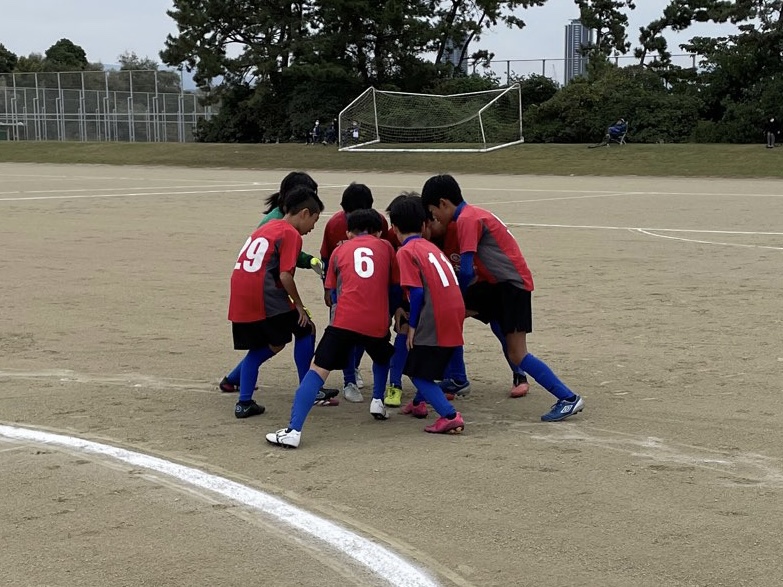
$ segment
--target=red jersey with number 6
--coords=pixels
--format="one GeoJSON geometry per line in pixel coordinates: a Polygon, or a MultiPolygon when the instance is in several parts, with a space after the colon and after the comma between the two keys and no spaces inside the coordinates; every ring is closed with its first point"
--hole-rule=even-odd
{"type": "Polygon", "coordinates": [[[231,322],[246,323],[259,321],[291,311],[294,307],[280,281],[280,272],[294,273],[297,259],[302,247],[302,237],[292,225],[284,220],[273,220],[256,229],[246,241],[240,252],[231,277],[231,286],[228,318],[231,322]]]}
{"type": "Polygon", "coordinates": [[[474,261],[478,278],[489,283],[508,282],[521,289],[533,291],[534,287],[532,276],[525,259],[516,240],[502,221],[489,211],[466,204],[460,211],[455,223],[459,242],[459,253],[475,253],[474,261]]]}
{"type": "Polygon", "coordinates": [[[389,289],[392,284],[399,284],[399,271],[393,248],[389,242],[370,235],[361,235],[345,241],[335,249],[329,262],[325,285],[329,289],[335,289],[337,293],[337,302],[332,326],[372,337],[384,337],[389,331],[390,322],[389,303],[389,289]]]}
{"type": "Polygon", "coordinates": [[[462,329],[465,316],[465,306],[454,269],[445,254],[432,243],[422,238],[415,238],[408,239],[396,253],[400,269],[400,283],[403,288],[424,288],[424,300],[414,338],[414,344],[424,346],[454,347],[463,345],[462,329]]]}

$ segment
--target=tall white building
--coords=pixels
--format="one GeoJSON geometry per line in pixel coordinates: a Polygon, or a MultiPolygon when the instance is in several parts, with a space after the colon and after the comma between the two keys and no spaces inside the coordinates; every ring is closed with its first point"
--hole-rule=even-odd
{"type": "Polygon", "coordinates": [[[468,52],[466,47],[463,60],[461,58],[463,53],[463,49],[465,41],[461,39],[455,40],[448,38],[445,45],[441,62],[446,63],[451,63],[455,69],[467,74],[468,66],[468,52]]]}
{"type": "Polygon", "coordinates": [[[570,22],[565,28],[565,52],[564,56],[565,66],[565,84],[568,84],[573,78],[586,74],[588,58],[582,54],[583,48],[589,46],[592,41],[592,30],[586,27],[577,19],[570,22]]]}

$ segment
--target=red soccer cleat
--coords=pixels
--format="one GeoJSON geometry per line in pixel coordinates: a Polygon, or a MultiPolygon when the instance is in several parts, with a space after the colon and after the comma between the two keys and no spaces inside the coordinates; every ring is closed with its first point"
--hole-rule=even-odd
{"type": "Polygon", "coordinates": [[[401,408],[400,413],[406,415],[411,415],[419,419],[423,419],[428,417],[428,410],[427,406],[425,402],[421,402],[417,405],[414,405],[412,401],[401,408]]]}
{"type": "Polygon", "coordinates": [[[523,397],[527,395],[529,391],[529,384],[525,375],[526,374],[520,374],[514,373],[513,384],[510,394],[510,398],[519,398],[523,397]]]}
{"type": "Polygon", "coordinates": [[[464,421],[460,413],[458,411],[454,419],[450,419],[443,417],[439,417],[432,425],[425,427],[424,432],[440,434],[460,434],[464,429],[464,421]]]}

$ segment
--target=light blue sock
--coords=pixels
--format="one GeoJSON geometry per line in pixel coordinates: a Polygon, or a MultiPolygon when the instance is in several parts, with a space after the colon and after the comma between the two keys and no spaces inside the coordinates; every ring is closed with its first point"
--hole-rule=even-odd
{"type": "Polygon", "coordinates": [[[355,365],[356,347],[354,347],[349,354],[349,359],[348,366],[343,371],[344,381],[344,385],[348,385],[350,383],[356,384],[356,370],[355,365]]]}
{"type": "Polygon", "coordinates": [[[457,383],[468,383],[464,359],[464,346],[460,346],[455,348],[454,352],[444,374],[444,379],[449,379],[457,383]]]}
{"type": "Polygon", "coordinates": [[[407,334],[398,333],[395,338],[394,343],[394,349],[395,351],[390,364],[390,371],[389,384],[402,388],[402,376],[404,367],[407,360],[408,353],[407,344],[407,334]]]}
{"type": "Polygon", "coordinates": [[[252,400],[255,387],[257,382],[260,365],[276,354],[268,347],[249,350],[246,356],[241,363],[239,402],[252,400]]]}
{"type": "Polygon", "coordinates": [[[244,361],[240,361],[236,366],[226,377],[229,382],[235,385],[239,385],[240,381],[242,362],[244,361]]]}
{"type": "Polygon", "coordinates": [[[446,398],[442,390],[434,381],[430,381],[416,377],[411,378],[417,390],[417,396],[421,395],[427,403],[429,403],[438,414],[442,417],[450,417],[455,415],[457,411],[454,407],[446,398]]]}
{"type": "Polygon", "coordinates": [[[558,399],[571,400],[576,396],[555,374],[545,363],[533,355],[528,353],[519,366],[522,370],[530,375],[536,382],[558,398],[558,399]]]}
{"type": "Polygon", "coordinates": [[[374,362],[372,363],[373,382],[373,399],[378,399],[383,400],[384,396],[386,383],[390,370],[389,365],[380,365],[374,362]]]}
{"type": "Polygon", "coordinates": [[[295,339],[294,344],[294,359],[296,366],[300,383],[309,370],[314,355],[315,347],[315,333],[295,339]]]}
{"type": "Polygon", "coordinates": [[[324,384],[324,380],[315,370],[310,370],[304,377],[299,387],[296,391],[292,407],[289,428],[299,431],[301,431],[308,414],[315,402],[318,392],[324,384]]]}

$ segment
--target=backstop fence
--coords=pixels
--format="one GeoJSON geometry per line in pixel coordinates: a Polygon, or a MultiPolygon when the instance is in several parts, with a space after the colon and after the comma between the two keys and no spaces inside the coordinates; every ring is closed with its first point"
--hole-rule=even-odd
{"type": "Polygon", "coordinates": [[[184,90],[179,72],[163,71],[85,71],[81,72],[48,72],[0,74],[0,128],[9,139],[26,140],[162,142],[188,142],[194,140],[194,131],[199,120],[211,118],[213,107],[201,105],[198,93],[184,90]]]}

